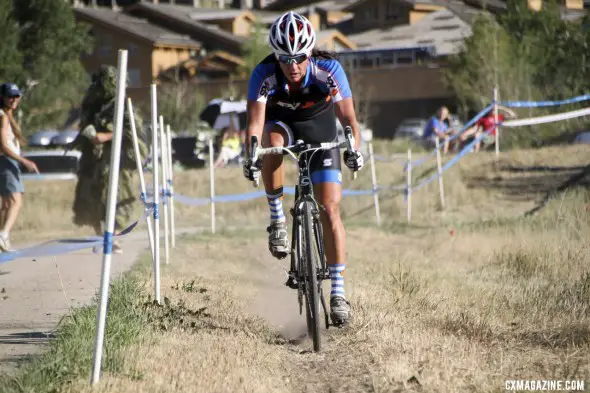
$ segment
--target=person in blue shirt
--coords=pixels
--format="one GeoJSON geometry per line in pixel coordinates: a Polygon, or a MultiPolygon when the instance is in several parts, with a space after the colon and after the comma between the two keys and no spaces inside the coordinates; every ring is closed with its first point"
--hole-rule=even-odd
{"type": "MultiPolygon", "coordinates": [[[[269,33],[269,42],[273,52],[259,63],[252,72],[248,89],[248,105],[247,142],[254,134],[260,139],[263,147],[292,145],[297,139],[309,143],[332,142],[337,140],[336,115],[344,127],[351,126],[356,143],[353,153],[344,152],[345,165],[352,170],[360,170],[364,164],[362,155],[358,151],[360,140],[360,133],[348,79],[340,63],[329,53],[315,49],[316,36],[313,27],[307,18],[289,10],[281,16],[272,24],[269,33]]],[[[345,232],[339,211],[342,194],[342,178],[339,148],[329,151],[315,153],[310,162],[311,176],[316,198],[324,208],[321,217],[324,233],[325,251],[332,284],[330,305],[332,322],[337,325],[346,324],[350,315],[350,304],[345,296],[343,271],[346,267],[345,254],[345,232]]],[[[289,243],[285,216],[282,204],[284,178],[283,157],[275,155],[264,156],[260,164],[247,159],[244,165],[244,176],[251,181],[262,175],[270,211],[269,248],[274,257],[281,259],[289,254],[289,243]]]]}
{"type": "Polygon", "coordinates": [[[447,140],[454,132],[454,130],[450,129],[445,120],[447,120],[449,116],[449,110],[443,105],[437,112],[436,114],[429,119],[424,129],[422,137],[427,147],[432,147],[436,144],[434,140],[437,136],[444,144],[444,153],[447,153],[449,148],[449,144],[447,140]]]}

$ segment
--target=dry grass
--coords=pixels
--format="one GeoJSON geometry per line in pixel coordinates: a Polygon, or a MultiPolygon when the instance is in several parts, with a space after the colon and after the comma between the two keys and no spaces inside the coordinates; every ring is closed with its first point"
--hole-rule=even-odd
{"type": "MultiPolygon", "coordinates": [[[[298,340],[306,322],[297,315],[295,293],[283,286],[282,264],[268,256],[263,225],[267,218],[263,200],[218,207],[221,225],[259,224],[258,230],[183,238],[173,255],[172,264],[163,270],[163,293],[170,303],[154,315],[161,319],[160,328],[151,333],[151,344],[131,349],[127,361],[128,375],[106,376],[98,390],[106,392],[238,391],[251,392],[504,392],[504,379],[590,379],[590,250],[585,241],[590,235],[588,212],[590,192],[573,188],[551,202],[537,217],[525,218],[517,215],[532,206],[541,189],[531,188],[530,173],[513,171],[506,166],[575,165],[583,162],[584,149],[574,148],[513,153],[495,165],[491,155],[471,156],[446,176],[449,206],[445,212],[436,211],[437,184],[415,195],[415,223],[401,227],[403,201],[382,199],[386,231],[348,221],[348,248],[347,293],[353,305],[354,319],[349,329],[325,331],[326,350],[319,354],[310,353],[310,342],[298,340]],[[515,199],[500,186],[503,181],[524,188],[527,197],[515,199]],[[478,178],[486,178],[492,185],[486,188],[478,178]],[[469,183],[480,184],[470,190],[469,183]]],[[[181,174],[177,192],[203,196],[209,185],[202,174],[181,174]]],[[[247,191],[236,170],[218,171],[221,193],[247,191]]],[[[360,213],[372,201],[350,198],[343,207],[349,219],[356,213],[362,224],[371,222],[371,211],[360,213]]],[[[209,206],[197,209],[179,208],[181,221],[194,224],[208,223],[209,206]]],[[[399,167],[382,165],[378,173],[385,182],[394,182],[400,175],[399,167]]],[[[563,169],[559,176],[543,171],[550,182],[557,184],[567,179],[569,172],[563,169]]],[[[70,391],[89,391],[84,380],[71,386],[70,391]]],[[[366,188],[367,179],[361,177],[355,187],[366,188]]]]}
{"type": "MultiPolygon", "coordinates": [[[[348,329],[325,331],[325,350],[319,354],[310,353],[310,341],[300,339],[306,321],[297,314],[295,292],[283,286],[283,264],[268,256],[264,228],[269,214],[264,200],[217,205],[219,234],[183,238],[162,272],[162,294],[168,299],[164,306],[147,310],[154,326],[145,345],[129,348],[123,374],[105,375],[98,389],[89,389],[86,380],[75,381],[64,390],[72,392],[243,392],[504,392],[504,379],[590,379],[590,250],[585,241],[590,235],[588,212],[590,194],[585,188],[572,189],[557,197],[536,217],[522,217],[544,193],[564,182],[574,171],[566,167],[586,164],[587,150],[582,146],[512,152],[496,164],[492,154],[470,155],[445,175],[447,209],[440,211],[436,181],[413,196],[413,222],[407,226],[402,195],[381,194],[383,229],[373,227],[372,196],[348,198],[342,203],[348,237],[347,294],[353,305],[354,320],[348,329]],[[226,230],[232,226],[248,226],[256,229],[237,232],[226,230]],[[531,167],[542,165],[555,167],[539,171],[531,167]]],[[[24,211],[19,227],[24,233],[42,228],[69,231],[71,199],[64,197],[68,191],[62,184],[30,187],[29,206],[43,206],[47,217],[36,223],[34,209],[24,211]],[[48,200],[47,194],[64,200],[48,200]]],[[[176,174],[176,193],[205,198],[209,191],[208,174],[204,170],[176,174]]],[[[216,171],[217,194],[248,192],[254,189],[242,178],[240,167],[216,171]]],[[[178,226],[209,226],[209,206],[193,207],[177,205],[178,226]]],[[[391,185],[405,179],[400,161],[392,163],[378,163],[377,174],[381,185],[391,185]]],[[[345,176],[346,188],[370,188],[369,169],[353,183],[345,176]]],[[[415,171],[416,179],[428,176],[428,168],[415,171]]]]}

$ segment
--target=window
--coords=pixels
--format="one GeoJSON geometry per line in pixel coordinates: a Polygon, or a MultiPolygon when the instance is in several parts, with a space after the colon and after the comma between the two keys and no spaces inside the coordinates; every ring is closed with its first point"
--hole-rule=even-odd
{"type": "Polygon", "coordinates": [[[401,11],[400,7],[397,2],[397,0],[390,0],[387,4],[386,19],[389,20],[396,20],[400,17],[401,13],[401,11]]]}
{"type": "Polygon", "coordinates": [[[128,70],[129,80],[129,87],[140,87],[141,85],[141,74],[139,69],[135,68],[131,68],[128,70]]]}
{"type": "Polygon", "coordinates": [[[378,6],[376,5],[372,5],[364,9],[362,19],[365,21],[372,21],[378,19],[378,6]]]}
{"type": "Polygon", "coordinates": [[[131,43],[127,45],[127,49],[128,49],[129,56],[133,56],[137,55],[139,51],[139,47],[136,45],[132,43],[131,43]]]}
{"type": "Polygon", "coordinates": [[[394,64],[394,56],[392,52],[391,51],[387,51],[382,53],[382,57],[381,60],[383,65],[386,66],[390,66],[394,64]]]}
{"type": "Polygon", "coordinates": [[[104,33],[106,34],[102,34],[99,40],[100,43],[98,47],[98,54],[101,56],[108,56],[113,51],[113,47],[112,40],[113,38],[111,34],[110,34],[104,33]]]}

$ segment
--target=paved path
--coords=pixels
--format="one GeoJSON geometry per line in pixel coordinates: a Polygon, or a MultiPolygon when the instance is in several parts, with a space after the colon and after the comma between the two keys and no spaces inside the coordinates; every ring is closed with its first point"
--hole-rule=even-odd
{"type": "MultiPolygon", "coordinates": [[[[88,304],[97,293],[99,289],[102,264],[102,254],[93,254],[92,249],[51,257],[20,259],[0,265],[0,373],[13,369],[18,360],[42,350],[53,330],[63,315],[67,314],[71,307],[88,304]]],[[[146,230],[143,226],[123,240],[124,253],[113,257],[110,277],[117,278],[131,267],[141,253],[149,250],[146,230]]]]}

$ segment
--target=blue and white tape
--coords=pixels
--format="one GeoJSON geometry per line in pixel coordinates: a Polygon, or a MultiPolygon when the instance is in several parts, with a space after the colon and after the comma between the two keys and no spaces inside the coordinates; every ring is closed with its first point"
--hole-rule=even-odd
{"type": "Polygon", "coordinates": [[[510,101],[500,102],[499,104],[507,107],[522,108],[531,108],[542,107],[557,106],[578,103],[590,100],[590,93],[585,95],[579,96],[567,99],[555,101],[510,101]]]}

